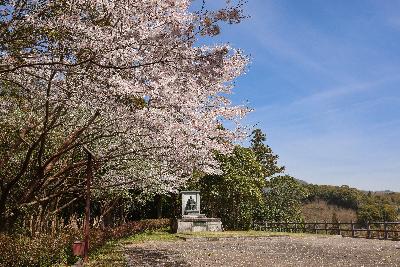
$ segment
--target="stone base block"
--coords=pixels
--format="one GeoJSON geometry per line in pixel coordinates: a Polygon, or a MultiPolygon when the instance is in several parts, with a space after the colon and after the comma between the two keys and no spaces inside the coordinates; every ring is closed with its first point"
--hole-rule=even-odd
{"type": "Polygon", "coordinates": [[[197,218],[186,218],[178,219],[175,223],[174,228],[177,233],[190,232],[214,231],[222,231],[222,223],[220,218],[210,218],[201,217],[197,218]]]}

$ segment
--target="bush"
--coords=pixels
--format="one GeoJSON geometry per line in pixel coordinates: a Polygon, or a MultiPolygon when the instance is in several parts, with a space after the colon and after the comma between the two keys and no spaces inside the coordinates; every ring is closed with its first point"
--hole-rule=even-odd
{"type": "Polygon", "coordinates": [[[79,238],[80,234],[77,230],[67,229],[56,235],[50,235],[44,234],[34,237],[33,238],[21,235],[10,235],[0,234],[0,266],[49,266],[54,263],[59,263],[63,262],[66,263],[71,262],[76,259],[72,254],[71,247],[72,243],[79,238]]]}
{"type": "Polygon", "coordinates": [[[366,225],[367,222],[380,221],[397,221],[398,217],[398,215],[396,207],[392,205],[386,204],[377,204],[373,203],[375,204],[368,204],[364,205],[359,209],[357,213],[358,217],[358,222],[362,224],[362,225],[366,225]]]}
{"type": "MultiPolygon", "coordinates": [[[[29,237],[21,235],[14,235],[0,234],[0,266],[7,266],[11,267],[16,266],[50,266],[54,264],[70,264],[77,261],[76,257],[72,255],[72,246],[73,242],[82,238],[82,231],[68,227],[55,235],[43,234],[33,237],[29,237]]],[[[90,238],[90,253],[104,245],[107,241],[122,238],[136,233],[140,233],[146,230],[155,230],[168,227],[170,223],[169,219],[161,219],[159,220],[147,220],[131,222],[114,228],[107,228],[103,230],[97,229],[91,229],[90,238]]]]}

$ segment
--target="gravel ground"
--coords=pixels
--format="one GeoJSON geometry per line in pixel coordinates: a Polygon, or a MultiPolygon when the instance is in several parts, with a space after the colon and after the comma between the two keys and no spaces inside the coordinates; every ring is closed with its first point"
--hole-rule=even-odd
{"type": "Polygon", "coordinates": [[[193,239],[185,241],[167,242],[155,241],[130,245],[125,248],[128,259],[129,266],[248,266],[374,266],[400,266],[400,241],[392,241],[374,240],[351,238],[345,238],[333,236],[327,237],[313,236],[297,237],[280,236],[282,237],[242,238],[221,238],[217,240],[193,239]]]}

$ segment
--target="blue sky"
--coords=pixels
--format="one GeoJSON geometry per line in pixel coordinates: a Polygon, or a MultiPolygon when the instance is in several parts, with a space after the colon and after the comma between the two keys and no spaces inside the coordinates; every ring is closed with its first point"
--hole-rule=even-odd
{"type": "MultiPolygon", "coordinates": [[[[221,34],[213,42],[229,42],[235,47],[243,49],[250,56],[252,61],[247,74],[238,80],[233,99],[235,103],[247,103],[256,110],[247,117],[246,123],[261,128],[267,135],[267,142],[280,157],[280,163],[286,166],[287,173],[311,183],[339,185],[345,184],[367,190],[400,190],[400,2],[396,0],[301,0],[249,0],[245,12],[252,17],[238,25],[224,26],[221,34]]],[[[224,0],[212,0],[213,4],[224,0]]]]}

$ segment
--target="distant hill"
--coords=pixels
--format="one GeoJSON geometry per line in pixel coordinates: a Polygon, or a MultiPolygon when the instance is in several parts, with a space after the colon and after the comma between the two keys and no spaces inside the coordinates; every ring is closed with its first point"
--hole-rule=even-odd
{"type": "Polygon", "coordinates": [[[303,205],[302,212],[306,220],[330,220],[334,217],[340,220],[354,220],[356,216],[358,221],[375,221],[380,220],[395,221],[400,220],[400,193],[389,190],[381,191],[365,191],[350,187],[346,185],[339,186],[310,184],[302,180],[297,180],[309,193],[308,197],[303,200],[303,205]]]}
{"type": "Polygon", "coordinates": [[[373,193],[378,194],[392,194],[397,192],[389,190],[385,190],[383,191],[373,191],[373,193]]]}
{"type": "Polygon", "coordinates": [[[348,185],[344,185],[338,186],[332,185],[314,184],[312,184],[304,180],[295,178],[295,180],[301,184],[306,185],[322,186],[335,187],[346,187],[350,188],[366,193],[370,192],[376,194],[387,194],[400,193],[400,192],[398,192],[390,190],[380,190],[376,191],[370,190],[363,190],[355,188],[349,187],[348,185]]]}
{"type": "Polygon", "coordinates": [[[295,178],[296,181],[303,185],[308,185],[309,183],[303,180],[295,178]]]}

